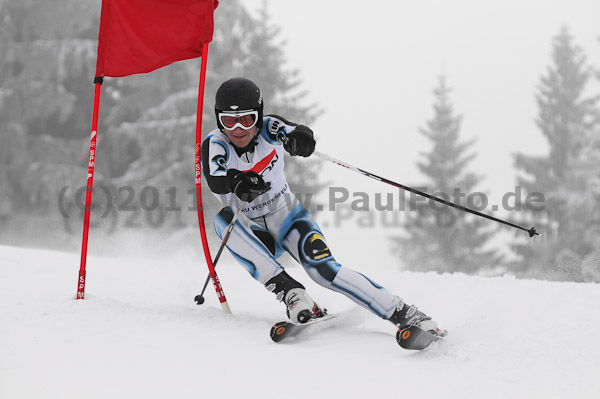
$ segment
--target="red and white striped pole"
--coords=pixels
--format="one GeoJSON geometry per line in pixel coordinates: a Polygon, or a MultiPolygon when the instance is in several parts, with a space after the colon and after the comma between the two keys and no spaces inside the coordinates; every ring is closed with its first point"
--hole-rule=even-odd
{"type": "Polygon", "coordinates": [[[201,184],[202,178],[201,153],[203,105],[206,76],[206,69],[208,54],[208,43],[204,43],[202,51],[201,68],[198,96],[196,131],[195,156],[195,182],[197,209],[201,238],[206,261],[209,271],[209,275],[213,282],[218,298],[225,313],[232,313],[226,299],[225,294],[215,270],[211,257],[205,227],[202,200],[202,188],[201,184]]]}
{"type": "Polygon", "coordinates": [[[87,249],[88,243],[90,215],[93,189],[93,180],[95,168],[98,121],[100,97],[101,93],[101,88],[103,81],[103,77],[96,77],[94,80],[95,88],[92,124],[90,140],[90,146],[88,164],[86,199],[84,214],[84,220],[82,245],[80,266],[77,289],[77,295],[76,299],[84,299],[85,290],[86,274],[87,249]]]}

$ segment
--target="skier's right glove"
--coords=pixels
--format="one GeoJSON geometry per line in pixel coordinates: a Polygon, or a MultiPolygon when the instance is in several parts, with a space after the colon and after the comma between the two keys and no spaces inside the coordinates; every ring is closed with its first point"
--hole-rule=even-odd
{"type": "Polygon", "coordinates": [[[253,171],[242,172],[235,170],[229,170],[227,175],[231,176],[230,184],[231,190],[237,197],[246,202],[252,202],[259,196],[267,191],[271,188],[271,182],[265,182],[263,178],[257,173],[253,171]]]}

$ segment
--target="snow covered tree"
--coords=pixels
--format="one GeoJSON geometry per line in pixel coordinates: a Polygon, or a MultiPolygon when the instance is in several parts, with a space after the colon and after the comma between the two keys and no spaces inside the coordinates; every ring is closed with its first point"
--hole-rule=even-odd
{"type": "MultiPolygon", "coordinates": [[[[88,140],[92,99],[91,87],[97,43],[92,34],[99,12],[99,4],[90,0],[59,0],[49,3],[27,0],[23,1],[0,1],[0,97],[0,192],[3,199],[0,212],[5,218],[36,217],[44,221],[56,224],[60,217],[57,212],[56,199],[62,186],[80,184],[85,176],[86,153],[83,142],[88,140]],[[86,137],[80,142],[69,140],[77,137],[86,137]]],[[[103,180],[101,170],[98,181],[103,180]]]]}
{"type": "MultiPolygon", "coordinates": [[[[405,232],[403,236],[394,238],[396,252],[407,270],[425,271],[478,273],[496,268],[500,265],[502,260],[495,250],[487,249],[486,245],[495,233],[494,228],[484,220],[446,206],[428,201],[411,204],[417,209],[409,211],[405,225],[405,232]]],[[[460,141],[461,116],[455,115],[450,98],[450,90],[447,86],[445,77],[441,77],[435,92],[434,117],[427,122],[427,127],[420,129],[421,133],[430,140],[432,147],[430,151],[423,154],[423,159],[418,164],[418,168],[429,180],[420,187],[428,187],[428,192],[467,207],[466,199],[482,178],[466,170],[475,155],[470,150],[475,140],[460,141]]]]}
{"type": "Polygon", "coordinates": [[[581,48],[577,46],[567,28],[563,27],[560,32],[553,40],[552,63],[541,80],[537,97],[539,113],[536,123],[549,144],[549,153],[544,156],[529,156],[521,153],[515,156],[515,165],[521,172],[517,182],[528,193],[539,192],[545,195],[545,206],[541,209],[532,209],[528,216],[545,236],[535,244],[518,242],[513,247],[521,259],[514,265],[515,271],[527,276],[533,276],[564,280],[585,281],[587,273],[582,267],[597,247],[600,235],[600,150],[598,137],[597,96],[589,96],[586,91],[592,71],[581,48]]]}

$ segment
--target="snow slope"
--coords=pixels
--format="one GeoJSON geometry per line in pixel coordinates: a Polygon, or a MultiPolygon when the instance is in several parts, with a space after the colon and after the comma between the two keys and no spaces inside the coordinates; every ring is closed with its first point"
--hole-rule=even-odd
{"type": "Polygon", "coordinates": [[[387,322],[376,318],[339,295],[314,285],[299,267],[288,271],[307,285],[316,301],[339,315],[331,324],[294,342],[275,344],[267,336],[271,324],[285,317],[283,306],[235,264],[224,264],[217,268],[234,315],[223,315],[211,286],[205,304],[197,307],[193,301],[206,275],[204,263],[175,254],[168,259],[115,258],[89,257],[86,300],[74,301],[79,257],[74,254],[0,246],[0,398],[201,398],[216,395],[221,398],[298,397],[406,397],[416,395],[420,398],[600,398],[600,348],[599,285],[515,280],[511,278],[481,278],[464,276],[408,273],[385,270],[360,270],[435,317],[450,333],[446,341],[421,352],[404,351],[395,342],[395,329],[387,322]]]}

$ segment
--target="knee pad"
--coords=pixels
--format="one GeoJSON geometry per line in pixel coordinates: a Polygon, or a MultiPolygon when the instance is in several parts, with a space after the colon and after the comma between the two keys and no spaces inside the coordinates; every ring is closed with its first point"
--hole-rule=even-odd
{"type": "Polygon", "coordinates": [[[333,257],[331,252],[322,234],[315,225],[305,220],[300,220],[292,225],[292,229],[299,233],[297,245],[298,256],[301,263],[313,280],[322,285],[327,287],[335,278],[340,267],[333,257]]]}
{"type": "Polygon", "coordinates": [[[302,245],[302,249],[305,256],[313,262],[319,262],[325,259],[333,257],[324,238],[320,232],[312,231],[304,239],[302,245]]]}

